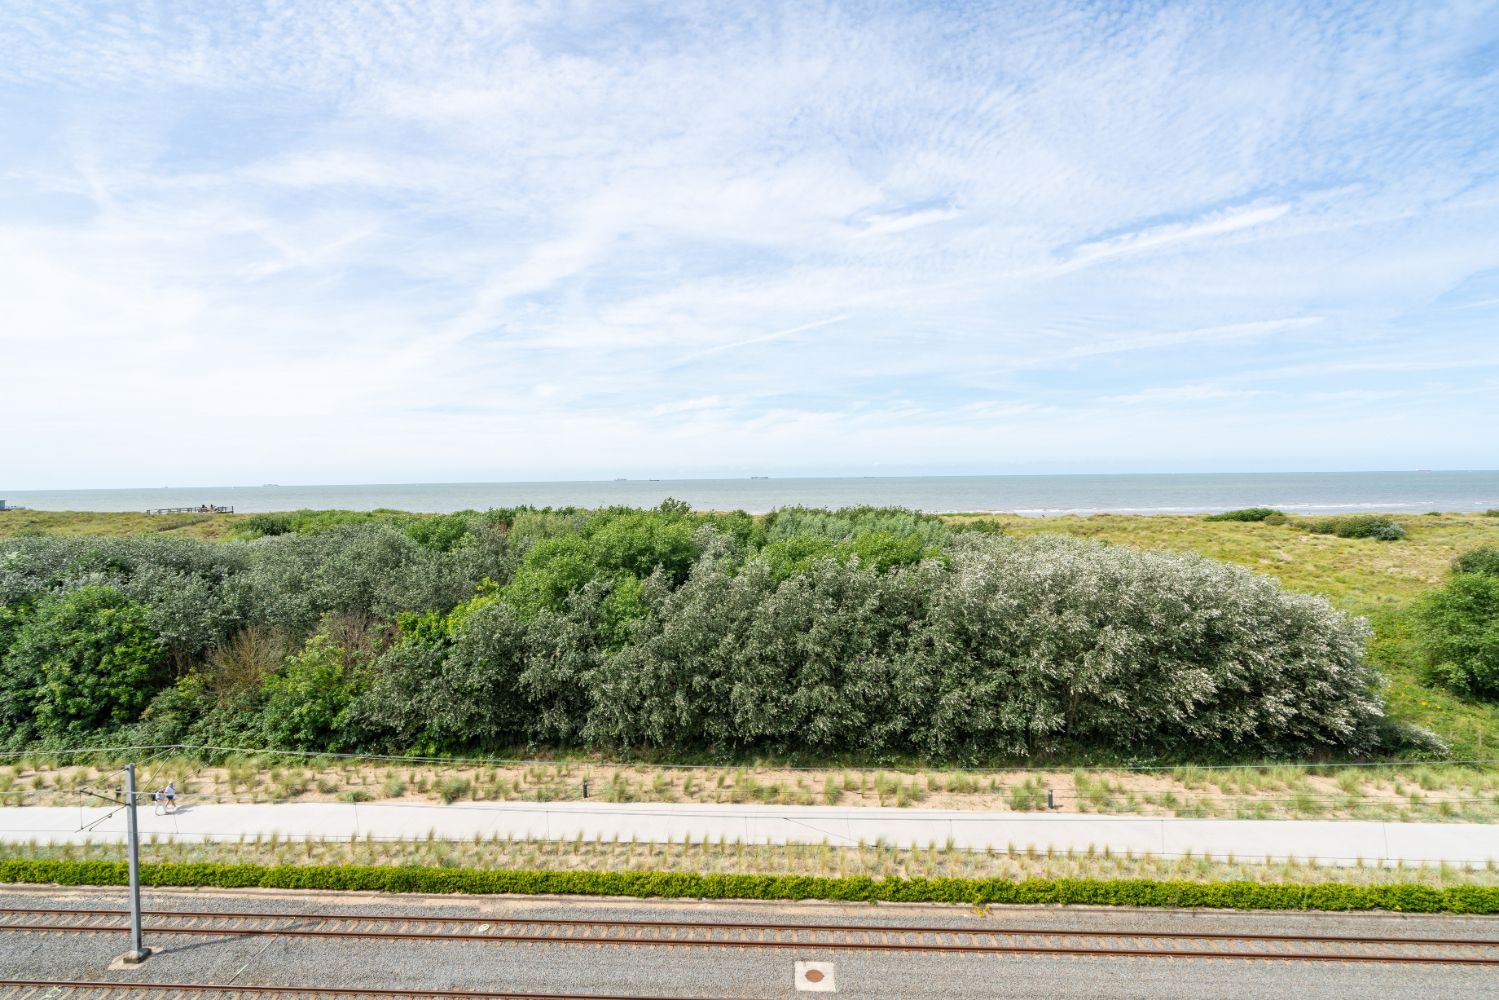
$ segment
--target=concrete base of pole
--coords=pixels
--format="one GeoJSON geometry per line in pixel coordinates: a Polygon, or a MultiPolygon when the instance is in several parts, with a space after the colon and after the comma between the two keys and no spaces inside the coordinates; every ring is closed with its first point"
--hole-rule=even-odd
{"type": "Polygon", "coordinates": [[[125,965],[137,965],[143,962],[152,954],[152,950],[148,947],[144,947],[138,951],[127,951],[119,957],[118,961],[125,965]]]}

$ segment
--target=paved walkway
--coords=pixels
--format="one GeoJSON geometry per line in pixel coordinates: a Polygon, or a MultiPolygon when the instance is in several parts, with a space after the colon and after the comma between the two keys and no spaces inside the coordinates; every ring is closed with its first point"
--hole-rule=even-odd
{"type": "MultiPolygon", "coordinates": [[[[189,841],[229,841],[274,833],[284,839],[371,837],[382,839],[498,837],[662,841],[740,840],[747,843],[824,843],[843,847],[879,841],[896,846],[951,845],[968,849],[1109,850],[1162,856],[1207,855],[1248,860],[1298,858],[1338,864],[1364,862],[1448,863],[1475,866],[1499,861],[1499,825],[1287,820],[1209,820],[1097,815],[1059,815],[882,808],[612,804],[603,802],[416,804],[293,803],[283,804],[195,804],[189,800],[173,815],[155,815],[147,805],[138,810],[142,835],[189,841]]],[[[0,841],[75,843],[123,840],[125,814],[107,807],[0,807],[0,841]]]]}

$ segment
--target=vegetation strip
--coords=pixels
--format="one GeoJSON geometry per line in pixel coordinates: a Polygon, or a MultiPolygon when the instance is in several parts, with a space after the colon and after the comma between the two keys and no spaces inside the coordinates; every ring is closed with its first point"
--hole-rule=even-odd
{"type": "MultiPolygon", "coordinates": [[[[1246,882],[1206,882],[1072,879],[1011,881],[1002,879],[825,877],[645,872],[531,871],[394,867],[258,865],[185,863],[141,865],[141,883],[151,886],[290,889],[424,893],[585,895],[672,898],[845,901],[850,902],[933,902],[977,905],[1008,904],[1343,911],[1370,910],[1423,913],[1499,914],[1499,887],[1459,886],[1437,889],[1419,885],[1265,884],[1246,882]]],[[[0,862],[0,883],[117,886],[126,882],[128,869],[123,862],[21,860],[0,862]]]]}
{"type": "Polygon", "coordinates": [[[1448,755],[1450,747],[1384,722],[1379,674],[1364,659],[1368,627],[1319,597],[1287,591],[1272,579],[1191,555],[1152,553],[1059,537],[1007,538],[995,520],[948,521],[908,510],[785,508],[764,516],[698,513],[673,500],[654,510],[496,510],[430,517],[339,512],[257,515],[239,526],[253,541],[212,544],[172,538],[32,537],[0,541],[0,744],[15,749],[99,741],[371,752],[484,753],[519,745],[594,751],[641,750],[673,758],[771,753],[824,759],[839,754],[960,764],[1066,756],[1080,749],[1148,759],[1448,755]]]}

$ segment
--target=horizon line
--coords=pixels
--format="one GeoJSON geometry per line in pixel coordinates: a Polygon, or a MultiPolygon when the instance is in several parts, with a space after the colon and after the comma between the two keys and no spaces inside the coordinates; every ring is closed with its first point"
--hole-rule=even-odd
{"type": "Polygon", "coordinates": [[[0,494],[114,492],[176,490],[229,490],[351,488],[371,487],[406,488],[448,486],[511,486],[598,485],[668,483],[711,483],[763,481],[792,482],[803,481],[952,479],[1099,478],[1121,478],[1147,476],[1261,476],[1284,475],[1309,476],[1463,474],[1499,473],[1499,469],[1471,468],[1408,468],[1404,469],[1353,469],[1331,470],[1299,469],[1207,471],[1061,472],[852,474],[838,475],[746,474],[731,476],[662,477],[658,478],[630,477],[607,478],[498,480],[442,480],[391,482],[333,482],[210,484],[143,486],[55,487],[34,488],[0,487],[0,494]]]}

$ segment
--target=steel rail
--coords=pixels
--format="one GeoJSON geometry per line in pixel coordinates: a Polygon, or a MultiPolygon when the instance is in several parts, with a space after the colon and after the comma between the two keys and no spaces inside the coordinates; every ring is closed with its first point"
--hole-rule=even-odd
{"type": "MultiPolygon", "coordinates": [[[[841,933],[990,936],[1071,936],[1274,942],[1302,942],[1315,944],[1441,946],[1499,948],[1499,939],[1476,939],[1441,937],[1389,937],[1358,935],[1325,935],[1284,933],[1092,929],[1047,927],[898,925],[713,922],[606,918],[566,918],[511,916],[457,916],[303,912],[290,914],[252,911],[143,910],[143,916],[219,920],[307,920],[381,923],[482,925],[507,924],[658,929],[706,930],[778,933],[841,933]]],[[[6,925],[2,919],[9,915],[44,915],[93,917],[126,916],[127,911],[101,909],[0,907],[0,930],[21,925],[6,925]]],[[[33,925],[26,929],[60,928],[75,929],[64,925],[33,925]]],[[[454,935],[427,934],[419,937],[465,939],[454,935]]],[[[487,933],[477,936],[488,940],[495,936],[487,933]]],[[[177,928],[152,928],[173,932],[177,928]]]]}
{"type": "MultiPolygon", "coordinates": [[[[820,948],[832,951],[884,951],[910,953],[1047,955],[1110,957],[1217,959],[1398,964],[1431,964],[1499,966],[1499,957],[1440,955],[1284,952],[1254,952],[1074,946],[955,944],[916,942],[859,942],[597,937],[560,937],[549,935],[430,934],[303,929],[145,928],[146,933],[238,937],[260,936],[413,941],[477,941],[500,943],[761,949],[797,949],[820,948]]],[[[12,926],[5,930],[46,932],[123,933],[127,928],[48,925],[12,926]]],[[[1058,935],[1086,937],[1086,934],[1058,935]]]]}
{"type": "MultiPolygon", "coordinates": [[[[891,928],[862,925],[791,925],[605,920],[562,923],[545,919],[416,918],[339,915],[250,913],[231,915],[256,921],[358,921],[388,924],[435,922],[486,925],[485,932],[419,932],[392,930],[297,927],[150,926],[150,934],[241,937],[271,936],[313,938],[417,941],[471,941],[497,943],[761,949],[809,949],[914,953],[1047,955],[1307,961],[1401,964],[1499,965],[1499,956],[1342,951],[1254,951],[1053,944],[950,943],[939,939],[956,935],[1004,937],[1006,929],[937,927],[891,928]],[[488,923],[573,927],[581,925],[631,928],[647,931],[709,931],[707,937],[593,935],[568,937],[549,933],[487,933],[488,923]],[[843,940],[809,939],[801,935],[817,931],[875,936],[938,937],[936,941],[843,940]],[[712,936],[715,932],[740,934],[735,937],[712,936]],[[791,935],[777,940],[767,934],[791,935]]],[[[1176,932],[1025,929],[1018,936],[1083,939],[1202,940],[1212,944],[1259,941],[1372,945],[1398,949],[1404,947],[1495,948],[1499,942],[1486,940],[1371,938],[1176,932]]],[[[29,932],[120,933],[124,928],[111,924],[0,923],[0,930],[29,932]]],[[[155,911],[158,916],[173,913],[222,920],[227,914],[221,911],[155,911]]],[[[91,911],[100,916],[118,916],[120,911],[91,911]]]]}
{"type": "Polygon", "coordinates": [[[99,991],[104,990],[214,993],[301,996],[362,996],[404,998],[442,998],[446,1000],[700,1000],[693,998],[624,995],[616,994],[566,994],[473,990],[381,988],[344,986],[261,986],[257,985],[147,982],[2,979],[0,988],[37,988],[99,991]]]}

